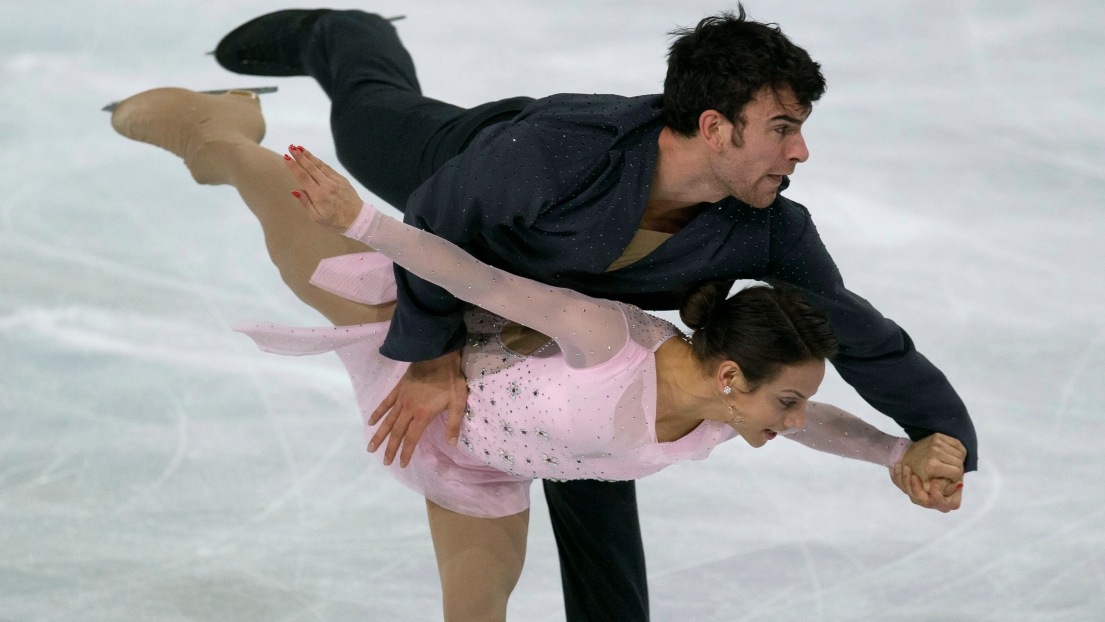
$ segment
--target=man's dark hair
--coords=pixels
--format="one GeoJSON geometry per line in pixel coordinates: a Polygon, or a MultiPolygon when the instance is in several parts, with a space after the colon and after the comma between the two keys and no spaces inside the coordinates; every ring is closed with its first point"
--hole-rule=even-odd
{"type": "Polygon", "coordinates": [[[821,97],[826,87],[819,64],[813,61],[805,50],[791,42],[781,31],[777,24],[766,24],[746,19],[744,7],[738,4],[739,14],[728,12],[704,18],[693,28],[678,29],[670,33],[675,39],[670,48],[663,97],[663,115],[665,124],[677,133],[688,137],[697,135],[700,115],[707,110],[717,110],[738,129],[737,140],[744,126],[743,109],[763,87],[777,90],[790,87],[800,105],[808,109],[821,97]]]}

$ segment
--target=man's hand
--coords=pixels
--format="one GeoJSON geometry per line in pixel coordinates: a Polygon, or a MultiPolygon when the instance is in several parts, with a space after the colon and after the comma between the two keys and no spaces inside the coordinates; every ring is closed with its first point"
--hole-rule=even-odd
{"type": "Polygon", "coordinates": [[[890,476],[895,485],[909,496],[912,502],[920,506],[945,512],[958,509],[961,502],[965,459],[967,454],[965,447],[956,439],[942,434],[936,433],[911,445],[899,463],[890,468],[890,476]]]}
{"type": "Polygon", "coordinates": [[[943,478],[936,478],[931,480],[926,487],[918,476],[902,461],[890,468],[890,475],[895,485],[909,496],[913,503],[926,508],[939,510],[944,513],[958,509],[961,503],[963,483],[951,481],[943,478]]]}
{"type": "Polygon", "coordinates": [[[900,462],[906,466],[927,486],[932,479],[941,478],[955,482],[962,481],[964,470],[964,462],[968,452],[959,440],[940,433],[935,433],[911,445],[906,451],[900,462]]]}
{"type": "Polygon", "coordinates": [[[417,443],[429,423],[444,410],[450,411],[446,426],[446,439],[449,445],[455,446],[459,435],[462,417],[465,411],[468,393],[465,379],[461,371],[460,352],[456,351],[429,361],[412,363],[403,378],[370,416],[369,425],[374,425],[383,418],[382,422],[368,445],[368,452],[375,452],[390,435],[383,464],[390,465],[401,445],[400,466],[404,468],[408,465],[417,443]]]}

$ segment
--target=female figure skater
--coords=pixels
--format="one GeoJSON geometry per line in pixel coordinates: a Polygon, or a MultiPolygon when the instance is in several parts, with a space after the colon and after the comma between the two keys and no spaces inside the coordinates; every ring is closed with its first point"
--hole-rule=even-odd
{"type": "MultiPolygon", "coordinates": [[[[391,260],[475,305],[466,316],[468,338],[462,355],[469,396],[458,444],[445,442],[445,413],[433,421],[405,469],[391,463],[391,473],[424,496],[443,589],[445,620],[501,620],[522,568],[528,524],[528,490],[532,479],[636,479],[682,460],[704,458],[719,443],[739,435],[756,448],[780,434],[817,449],[890,467],[896,484],[926,493],[900,460],[910,441],[884,434],[836,407],[808,401],[818,388],[836,345],[826,317],[790,290],[754,286],[728,298],[716,283],[700,286],[689,295],[680,314],[695,333],[688,339],[673,325],[623,303],[598,299],[515,276],[478,261],[451,243],[387,217],[364,203],[346,179],[299,146],[282,156],[258,146],[265,128],[255,96],[198,94],[178,89],[157,89],[126,99],[113,113],[113,127],[126,136],[166,148],[182,157],[198,183],[234,185],[262,225],[269,254],[292,291],[334,323],[334,327],[301,329],[269,325],[242,327],[263,349],[292,355],[336,351],[348,369],[364,416],[370,452],[391,434],[396,412],[379,419],[370,417],[409,365],[387,359],[377,352],[387,331],[394,293],[391,260]]],[[[931,495],[962,479],[963,445],[940,434],[920,441],[944,482],[933,481],[931,495]]]]}

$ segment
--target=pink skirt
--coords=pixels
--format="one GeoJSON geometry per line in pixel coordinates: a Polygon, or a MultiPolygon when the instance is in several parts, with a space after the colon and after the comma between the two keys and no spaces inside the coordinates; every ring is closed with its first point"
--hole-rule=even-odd
{"type": "MultiPolygon", "coordinates": [[[[445,440],[446,412],[436,416],[424,432],[407,467],[400,467],[398,458],[388,467],[391,474],[400,482],[446,509],[473,517],[494,518],[516,514],[528,508],[531,479],[509,474],[479,462],[458,448],[448,446],[445,440]]],[[[386,321],[381,323],[335,327],[297,328],[265,323],[243,323],[234,328],[250,337],[266,352],[296,356],[336,352],[348,371],[363,420],[366,446],[378,427],[367,425],[369,416],[400,380],[410,363],[390,360],[378,353],[391,323],[386,321]]],[[[365,304],[381,304],[395,299],[395,285],[391,261],[378,253],[368,252],[329,258],[320,263],[311,280],[312,284],[342,297],[365,304]]],[[[375,455],[382,461],[385,452],[382,447],[375,455]]]]}

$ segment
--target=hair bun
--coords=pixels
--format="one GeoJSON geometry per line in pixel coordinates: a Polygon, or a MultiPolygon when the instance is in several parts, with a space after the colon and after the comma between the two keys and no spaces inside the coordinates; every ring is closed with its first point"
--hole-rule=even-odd
{"type": "Polygon", "coordinates": [[[726,281],[707,281],[691,286],[684,295],[680,309],[680,318],[692,330],[697,331],[705,327],[720,310],[726,299],[726,295],[731,287],[731,283],[726,281]]]}

